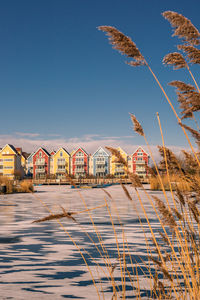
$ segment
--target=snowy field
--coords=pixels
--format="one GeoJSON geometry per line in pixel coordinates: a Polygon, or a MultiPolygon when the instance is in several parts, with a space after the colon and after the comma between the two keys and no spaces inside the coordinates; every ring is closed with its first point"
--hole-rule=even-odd
{"type": "MultiPolygon", "coordinates": [[[[117,234],[121,250],[123,246],[122,233],[122,225],[125,231],[125,236],[128,242],[133,261],[146,260],[146,247],[143,233],[134,207],[136,203],[148,237],[148,227],[146,223],[137,197],[133,189],[128,186],[133,202],[129,201],[120,186],[109,187],[105,190],[111,194],[114,200],[110,199],[102,189],[73,190],[68,186],[36,186],[37,194],[27,194],[0,195],[0,271],[1,276],[0,285],[0,299],[76,299],[85,299],[89,300],[99,299],[90,274],[79,252],[70,239],[69,234],[81,249],[96,282],[99,291],[100,299],[112,299],[112,286],[105,276],[106,268],[102,258],[87,234],[93,239],[102,252],[98,239],[88,213],[82,213],[74,215],[76,222],[70,219],[64,218],[59,221],[64,225],[63,229],[55,220],[41,223],[31,223],[35,220],[49,215],[46,205],[54,213],[62,213],[61,206],[70,212],[79,212],[89,208],[105,205],[105,197],[109,206],[117,234]],[[117,215],[116,206],[120,216],[121,226],[117,215]],[[101,268],[96,267],[97,262],[101,268]],[[104,298],[101,290],[103,290],[104,298]]],[[[120,285],[120,269],[117,263],[118,252],[109,214],[105,206],[91,211],[91,216],[108,252],[112,264],[117,266],[114,272],[116,282],[120,285]]],[[[159,226],[151,207],[143,191],[139,191],[152,226],[158,231],[159,226]]],[[[134,299],[134,292],[129,281],[126,282],[127,299],[134,299]]],[[[148,191],[150,195],[154,194],[161,198],[163,197],[161,192],[148,191]]],[[[127,258],[127,264],[131,273],[130,265],[127,258]]],[[[138,275],[143,276],[142,272],[138,275]]]]}

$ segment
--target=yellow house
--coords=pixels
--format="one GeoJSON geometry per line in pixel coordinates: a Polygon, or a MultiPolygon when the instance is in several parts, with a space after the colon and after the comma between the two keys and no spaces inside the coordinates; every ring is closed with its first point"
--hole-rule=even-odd
{"type": "Polygon", "coordinates": [[[57,178],[63,178],[67,175],[65,174],[70,174],[70,154],[63,148],[61,148],[54,154],[53,159],[53,171],[57,178]]]}
{"type": "Polygon", "coordinates": [[[21,172],[21,156],[18,152],[15,147],[9,144],[8,144],[4,146],[0,152],[0,175],[2,175],[8,177],[9,179],[13,179],[16,177],[20,177],[20,179],[22,175],[21,172]]]}
{"type": "MultiPolygon", "coordinates": [[[[110,166],[110,174],[115,176],[118,177],[125,176],[126,174],[124,167],[124,165],[116,162],[115,163],[116,159],[116,158],[113,154],[111,157],[110,166]]],[[[128,157],[127,153],[121,148],[119,146],[117,149],[125,160],[127,161],[128,157]]]]}

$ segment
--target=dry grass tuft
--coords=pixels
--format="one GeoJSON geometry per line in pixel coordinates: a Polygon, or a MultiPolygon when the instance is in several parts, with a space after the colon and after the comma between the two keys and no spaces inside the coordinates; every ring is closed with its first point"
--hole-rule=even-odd
{"type": "MultiPolygon", "coordinates": [[[[179,192],[187,191],[191,191],[193,190],[192,185],[193,184],[184,177],[185,176],[181,176],[178,174],[171,174],[170,178],[170,182],[173,190],[176,191],[178,187],[179,192]]],[[[162,190],[162,187],[158,176],[151,176],[149,180],[151,190],[162,190]]],[[[161,177],[163,185],[166,191],[168,191],[170,190],[170,186],[169,181],[167,175],[164,175],[161,177]]]]}
{"type": "Polygon", "coordinates": [[[5,185],[6,187],[6,193],[12,193],[14,192],[14,188],[13,183],[14,183],[12,179],[11,181],[8,177],[4,176],[0,176],[0,185],[5,185]]]}
{"type": "Polygon", "coordinates": [[[34,188],[32,182],[31,182],[27,180],[24,180],[20,182],[20,186],[18,190],[19,192],[23,192],[27,193],[35,191],[34,190],[34,188]]]}

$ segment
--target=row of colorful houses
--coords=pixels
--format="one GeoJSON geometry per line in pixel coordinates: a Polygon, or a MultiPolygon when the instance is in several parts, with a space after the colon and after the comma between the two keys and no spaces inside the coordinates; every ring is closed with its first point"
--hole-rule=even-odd
{"type": "MultiPolygon", "coordinates": [[[[89,154],[81,147],[69,153],[65,148],[61,148],[57,151],[53,151],[50,153],[45,149],[41,147],[36,151],[28,155],[26,152],[22,152],[22,148],[16,148],[8,143],[7,145],[2,148],[0,152],[0,174],[8,177],[13,178],[18,174],[21,178],[25,176],[32,177],[36,179],[42,179],[51,176],[58,179],[66,178],[66,174],[79,178],[80,177],[84,177],[91,175],[98,177],[105,177],[109,175],[117,177],[122,177],[126,175],[124,165],[116,162],[116,157],[108,153],[104,148],[100,147],[95,151],[93,155],[89,154]]],[[[149,161],[149,155],[140,145],[132,155],[128,155],[122,148],[118,147],[117,149],[124,159],[127,160],[129,171],[139,175],[140,177],[144,178],[148,175],[147,168],[149,161]]]]}

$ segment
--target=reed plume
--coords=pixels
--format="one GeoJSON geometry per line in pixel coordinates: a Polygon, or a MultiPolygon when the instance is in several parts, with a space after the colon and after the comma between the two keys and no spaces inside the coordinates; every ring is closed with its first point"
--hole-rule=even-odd
{"type": "Polygon", "coordinates": [[[157,197],[155,196],[153,196],[154,199],[157,207],[161,215],[162,219],[164,223],[164,224],[168,225],[170,229],[174,230],[177,225],[176,221],[175,221],[174,217],[169,209],[165,206],[164,202],[157,197]]]}
{"type": "Polygon", "coordinates": [[[187,84],[181,81],[175,80],[177,81],[173,81],[168,84],[175,87],[176,87],[177,90],[185,94],[185,93],[197,90],[195,88],[195,87],[189,84],[187,84]]]}
{"type": "Polygon", "coordinates": [[[176,93],[178,97],[178,101],[180,104],[180,108],[182,109],[181,114],[183,115],[182,119],[187,118],[192,118],[194,117],[193,113],[199,111],[200,109],[200,94],[196,89],[195,87],[189,84],[187,84],[181,81],[173,81],[168,84],[176,88],[176,93]]]}
{"type": "Polygon", "coordinates": [[[182,15],[177,13],[178,12],[170,11],[165,11],[165,12],[161,14],[169,21],[174,30],[174,32],[172,36],[177,36],[181,39],[183,39],[183,42],[189,43],[193,45],[199,45],[200,43],[200,34],[198,30],[191,22],[191,21],[182,15]]]}
{"type": "Polygon", "coordinates": [[[110,42],[110,44],[112,44],[114,49],[118,50],[121,54],[125,55],[130,58],[134,60],[128,63],[132,65],[133,66],[145,65],[145,62],[144,58],[134,42],[129,37],[125,35],[114,27],[110,26],[99,26],[98,29],[106,33],[110,42]]]}
{"type": "Polygon", "coordinates": [[[62,212],[64,213],[56,214],[51,214],[43,218],[33,221],[32,223],[38,223],[52,220],[59,219],[66,217],[66,218],[71,219],[75,222],[76,222],[75,218],[71,215],[74,213],[68,212],[62,212]]]}
{"type": "Polygon", "coordinates": [[[136,118],[133,114],[130,114],[132,122],[134,126],[134,131],[139,134],[139,135],[144,136],[144,132],[142,127],[138,120],[136,118]]]}
{"type": "Polygon", "coordinates": [[[179,52],[173,52],[175,53],[170,53],[166,55],[163,59],[163,64],[170,65],[172,65],[175,70],[176,70],[187,67],[187,64],[182,54],[178,53],[179,52]]]}
{"type": "Polygon", "coordinates": [[[200,50],[193,46],[189,45],[178,45],[178,49],[184,51],[186,54],[189,61],[189,63],[194,64],[200,64],[200,50]]]}
{"type": "Polygon", "coordinates": [[[110,151],[113,156],[115,156],[116,159],[115,160],[116,163],[122,164],[126,167],[128,168],[128,164],[127,162],[123,157],[120,152],[120,151],[115,148],[106,146],[105,148],[109,151],[110,151]]]}
{"type": "Polygon", "coordinates": [[[181,167],[179,162],[176,156],[175,155],[169,148],[161,146],[157,146],[160,154],[163,159],[160,161],[159,165],[159,169],[165,172],[166,172],[166,161],[167,159],[167,163],[169,171],[173,173],[176,173],[181,170],[181,167]],[[165,155],[166,153],[166,157],[165,159],[165,155]]]}
{"type": "Polygon", "coordinates": [[[179,125],[183,127],[191,133],[194,138],[196,143],[200,149],[200,133],[192,128],[192,127],[186,125],[182,123],[179,123],[179,125]]]}

